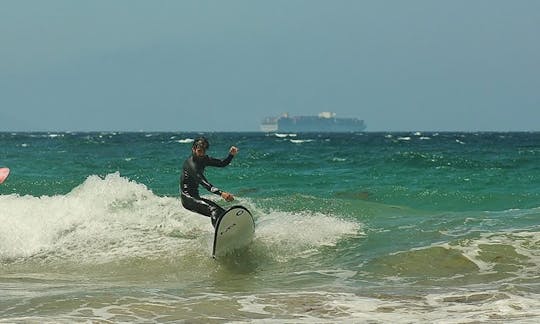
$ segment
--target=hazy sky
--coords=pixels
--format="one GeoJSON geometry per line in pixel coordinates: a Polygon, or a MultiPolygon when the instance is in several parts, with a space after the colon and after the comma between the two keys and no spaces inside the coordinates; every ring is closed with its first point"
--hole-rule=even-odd
{"type": "Polygon", "coordinates": [[[365,120],[369,131],[426,131],[433,130],[491,131],[540,130],[540,0],[425,0],[321,1],[315,0],[175,1],[95,0],[91,1],[55,0],[0,0],[0,130],[51,130],[78,131],[101,130],[191,131],[195,130],[238,131],[257,131],[261,118],[288,112],[293,115],[308,115],[330,110],[343,117],[357,117],[365,120]]]}

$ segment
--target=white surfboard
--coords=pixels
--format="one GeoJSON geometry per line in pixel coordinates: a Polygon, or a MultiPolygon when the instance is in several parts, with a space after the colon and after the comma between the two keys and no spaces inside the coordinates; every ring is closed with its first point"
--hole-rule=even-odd
{"type": "Polygon", "coordinates": [[[6,167],[2,168],[0,168],[0,184],[1,184],[6,180],[9,175],[10,171],[10,169],[6,167]]]}
{"type": "Polygon", "coordinates": [[[216,223],[212,255],[215,258],[227,255],[235,250],[247,247],[251,242],[254,236],[255,226],[253,218],[248,209],[242,206],[233,206],[224,212],[218,219],[216,223]]]}

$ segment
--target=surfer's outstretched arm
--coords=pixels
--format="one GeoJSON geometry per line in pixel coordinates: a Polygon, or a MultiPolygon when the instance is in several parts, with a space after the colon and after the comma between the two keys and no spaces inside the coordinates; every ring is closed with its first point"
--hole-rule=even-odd
{"type": "Polygon", "coordinates": [[[229,151],[229,155],[226,158],[222,160],[210,157],[208,157],[207,165],[209,166],[220,167],[224,167],[230,164],[233,158],[238,152],[238,148],[232,145],[229,151]]]}
{"type": "Polygon", "coordinates": [[[218,167],[224,167],[230,164],[233,158],[233,155],[229,154],[225,159],[221,160],[216,158],[210,157],[208,157],[207,164],[207,166],[218,167]]]}

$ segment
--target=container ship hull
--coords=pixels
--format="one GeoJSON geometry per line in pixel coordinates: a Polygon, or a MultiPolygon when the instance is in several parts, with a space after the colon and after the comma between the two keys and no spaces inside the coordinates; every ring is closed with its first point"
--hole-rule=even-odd
{"type": "Polygon", "coordinates": [[[268,117],[264,119],[261,125],[261,131],[268,132],[284,132],[288,133],[309,132],[360,132],[366,129],[365,121],[355,118],[336,118],[334,113],[322,113],[317,116],[295,116],[291,117],[287,115],[279,117],[268,117]]]}

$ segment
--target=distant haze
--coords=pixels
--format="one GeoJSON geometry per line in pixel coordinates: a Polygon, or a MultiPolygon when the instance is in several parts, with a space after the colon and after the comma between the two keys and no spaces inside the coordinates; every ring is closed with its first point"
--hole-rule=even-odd
{"type": "Polygon", "coordinates": [[[357,117],[366,121],[368,131],[540,131],[540,4],[538,0],[370,1],[343,0],[203,1],[69,0],[27,1],[3,0],[0,6],[0,131],[89,131],[93,130],[156,131],[257,131],[262,118],[287,112],[292,115],[314,115],[322,111],[333,111],[340,117],[357,117]]]}

